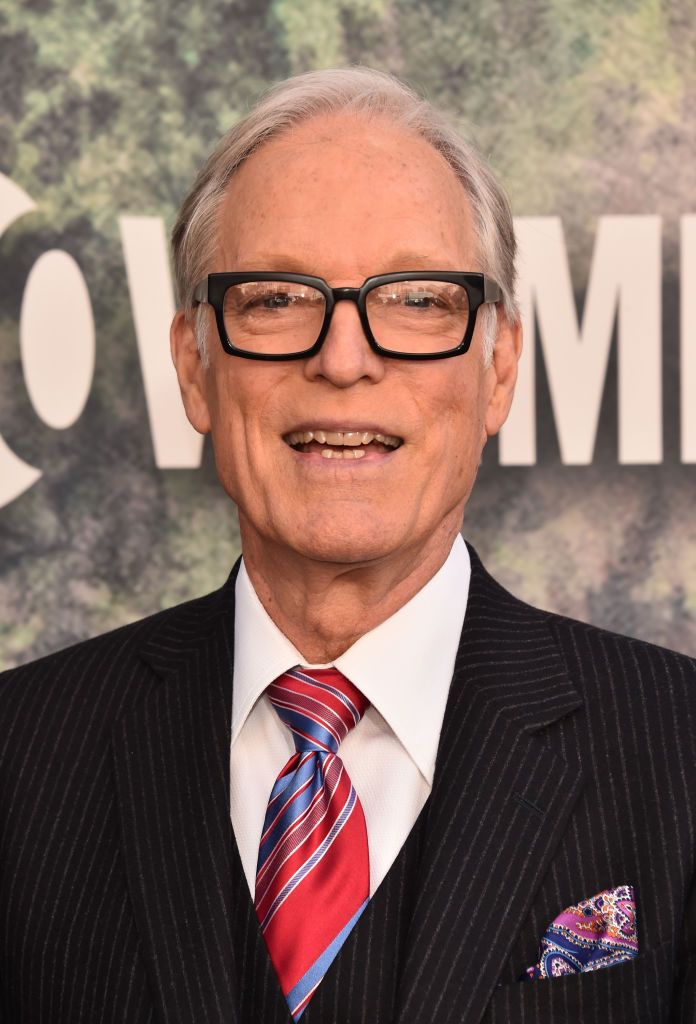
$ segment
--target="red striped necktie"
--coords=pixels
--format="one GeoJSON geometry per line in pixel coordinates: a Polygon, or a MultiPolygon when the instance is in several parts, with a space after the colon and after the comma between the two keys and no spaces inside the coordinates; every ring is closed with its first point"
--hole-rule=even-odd
{"type": "Polygon", "coordinates": [[[281,676],[266,691],[280,718],[292,731],[296,751],[279,774],[270,796],[260,843],[254,903],[270,956],[294,1020],[298,1020],[369,900],[369,861],[366,826],[362,807],[337,751],[341,741],[360,720],[370,702],[336,669],[306,669],[297,667],[281,676]]]}

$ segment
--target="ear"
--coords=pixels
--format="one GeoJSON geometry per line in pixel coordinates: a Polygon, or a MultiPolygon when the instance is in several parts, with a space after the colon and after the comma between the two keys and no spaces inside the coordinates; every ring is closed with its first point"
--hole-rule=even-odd
{"type": "Polygon", "coordinates": [[[485,417],[485,430],[488,437],[497,434],[507,418],[512,401],[517,376],[518,364],[522,349],[522,327],[520,323],[510,324],[504,314],[498,310],[498,332],[493,354],[492,364],[488,371],[494,378],[485,417]]]}
{"type": "Polygon", "coordinates": [[[176,371],[186,415],[194,428],[201,434],[209,433],[211,429],[210,413],[206,396],[206,371],[202,364],[193,325],[181,309],[175,315],[170,330],[170,345],[172,358],[176,371]]]}

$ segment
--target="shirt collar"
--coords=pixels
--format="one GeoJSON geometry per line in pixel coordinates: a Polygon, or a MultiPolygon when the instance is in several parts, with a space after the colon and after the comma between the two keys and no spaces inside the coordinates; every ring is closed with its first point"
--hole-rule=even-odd
{"type": "MultiPolygon", "coordinates": [[[[470,559],[465,543],[458,535],[443,566],[410,600],[389,618],[360,638],[332,663],[360,689],[394,732],[428,783],[432,785],[437,748],[467,603],[470,575],[470,559]]],[[[235,627],[232,744],[255,703],[271,682],[294,665],[308,663],[277,627],[261,604],[242,561],[235,586],[235,627]]]]}

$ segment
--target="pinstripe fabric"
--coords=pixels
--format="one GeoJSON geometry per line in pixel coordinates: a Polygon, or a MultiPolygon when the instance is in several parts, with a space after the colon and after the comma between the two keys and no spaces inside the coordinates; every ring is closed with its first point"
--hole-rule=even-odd
{"type": "MultiPolygon", "coordinates": [[[[532,609],[508,595],[486,575],[473,551],[471,590],[427,812],[332,966],[304,1016],[308,1024],[339,1021],[422,1024],[552,1022],[696,1024],[696,891],[694,883],[696,812],[696,665],[685,657],[532,609]],[[638,910],[638,958],[599,972],[524,986],[515,980],[536,957],[540,936],[562,908],[618,883],[634,885],[638,910]]],[[[270,964],[259,953],[260,936],[231,837],[228,784],[233,578],[219,592],[0,676],[0,1020],[5,1024],[139,1024],[145,1022],[289,1024],[289,1017],[270,964]]]]}

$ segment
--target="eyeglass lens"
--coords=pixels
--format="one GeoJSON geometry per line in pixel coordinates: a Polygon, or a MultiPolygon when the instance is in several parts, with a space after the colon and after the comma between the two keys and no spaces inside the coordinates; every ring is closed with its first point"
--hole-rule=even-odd
{"type": "MultiPolygon", "coordinates": [[[[469,301],[467,292],[462,286],[452,282],[415,279],[382,284],[370,290],[366,297],[367,319],[374,338],[381,347],[398,352],[417,354],[432,354],[456,349],[465,337],[469,316],[469,301]]],[[[269,355],[293,354],[311,348],[319,336],[325,318],[326,298],[320,290],[306,284],[267,280],[234,284],[226,290],[223,306],[224,320],[228,337],[233,345],[242,350],[269,355]]]]}

